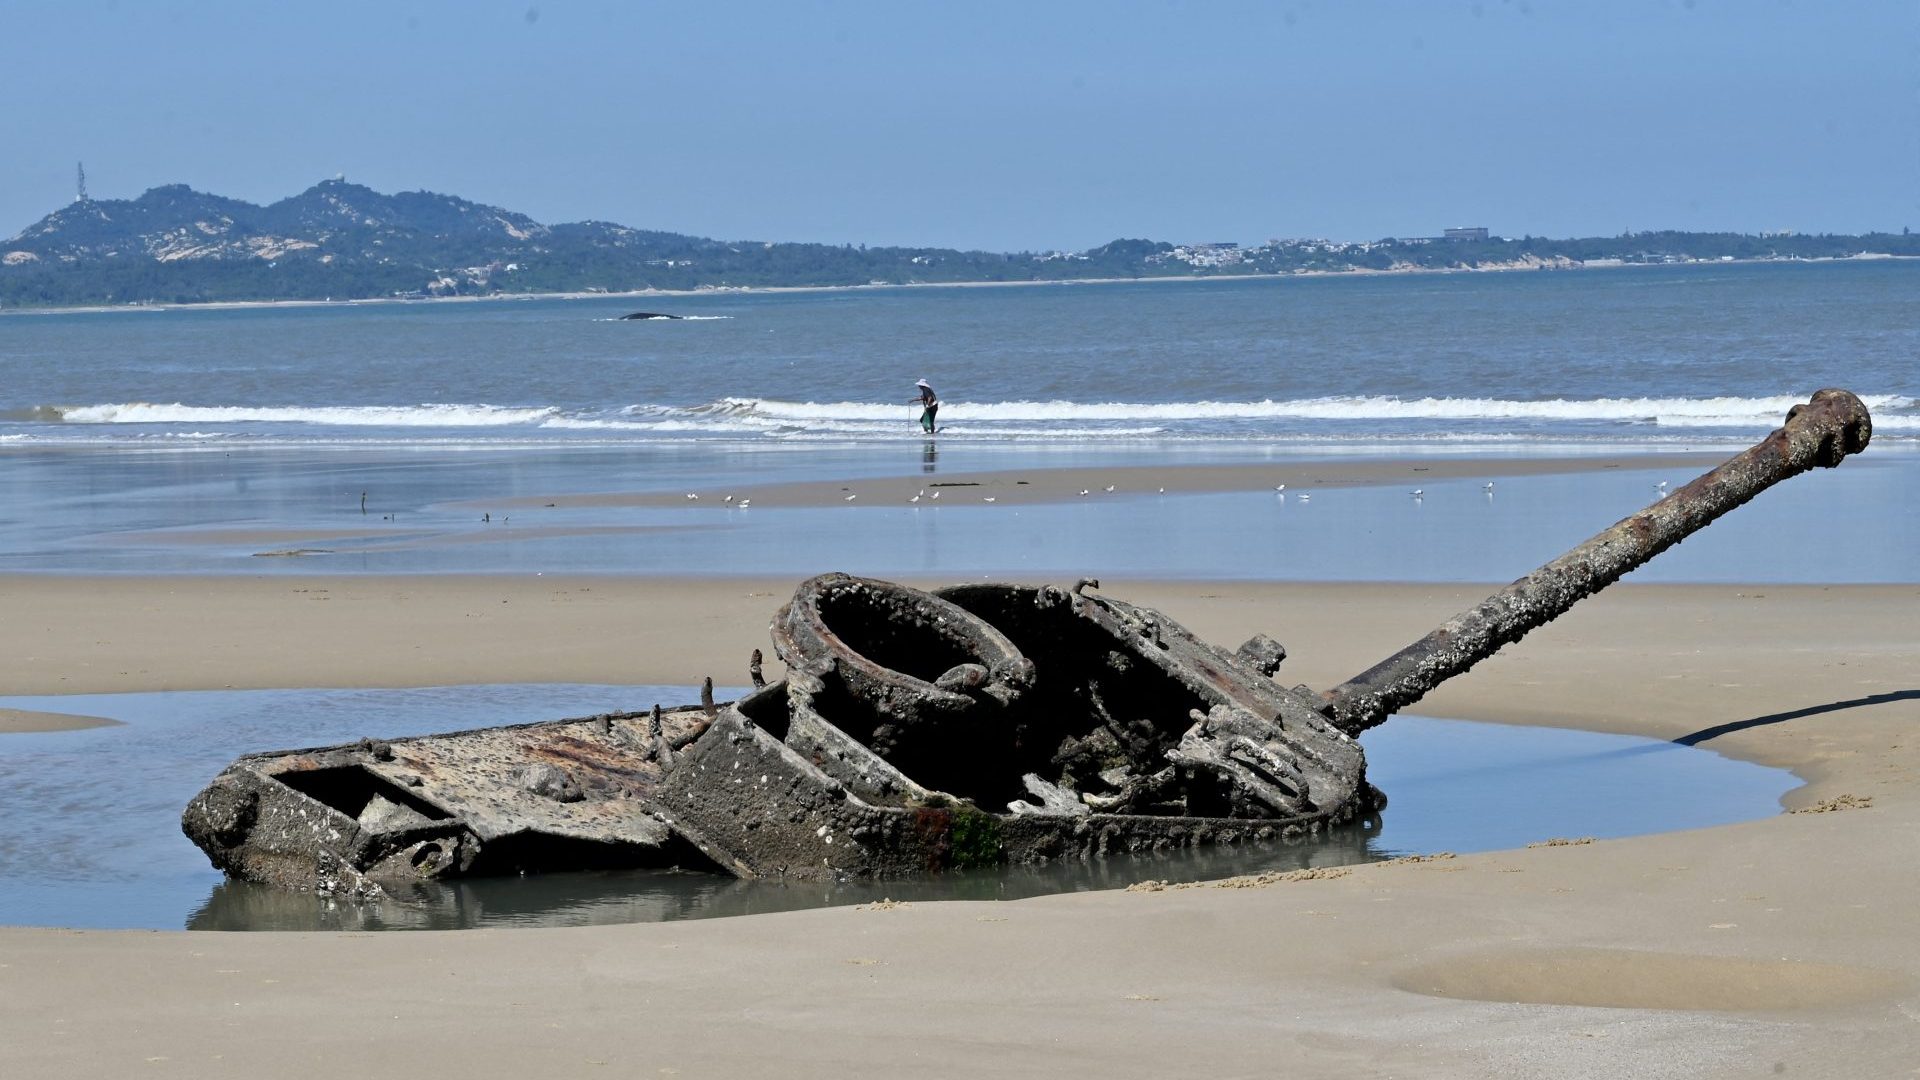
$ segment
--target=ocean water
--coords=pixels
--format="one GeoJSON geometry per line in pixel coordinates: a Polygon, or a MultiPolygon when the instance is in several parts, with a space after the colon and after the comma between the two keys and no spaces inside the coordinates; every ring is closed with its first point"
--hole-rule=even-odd
{"type": "Polygon", "coordinates": [[[1633,445],[1748,439],[1776,425],[1788,407],[1821,386],[1846,386],[1869,401],[1884,439],[1920,437],[1920,263],[1878,262],[991,288],[943,288],[225,310],[162,310],[26,315],[0,318],[0,440],[23,444],[472,446],[722,441],[800,445],[914,441],[913,380],[927,377],[943,396],[943,440],[954,442],[1325,444],[1558,442],[1633,445]],[[689,316],[683,320],[618,321],[638,308],[689,316]]]}
{"type": "Polygon", "coordinates": [[[1844,385],[1875,411],[1875,447],[1840,470],[1787,483],[1640,573],[1643,580],[1906,582],[1920,574],[1920,319],[1920,262],[1868,262],[986,288],[941,288],[336,306],[52,313],[0,316],[0,572],[526,572],[872,574],[1447,580],[1509,580],[1690,478],[1660,455],[1749,445],[1817,387],[1844,385]],[[1395,488],[1321,493],[1310,504],[1264,496],[1123,493],[1070,506],[883,505],[735,512],[708,502],[670,509],[507,509],[507,500],[606,491],[708,491],[790,481],[1171,463],[1293,466],[1373,457],[1625,455],[1639,464],[1619,473],[1501,479],[1497,499],[1466,482],[1428,484],[1420,501],[1395,488]],[[922,437],[908,398],[926,376],[945,399],[937,438],[922,437]],[[636,308],[685,315],[681,320],[620,321],[636,308]]]}

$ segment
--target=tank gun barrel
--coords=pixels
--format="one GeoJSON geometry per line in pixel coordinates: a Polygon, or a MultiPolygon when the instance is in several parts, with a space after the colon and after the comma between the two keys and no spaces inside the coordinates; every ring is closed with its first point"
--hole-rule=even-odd
{"type": "Polygon", "coordinates": [[[1324,695],[1334,710],[1333,722],[1351,734],[1365,730],[1424,697],[1432,689],[1542,625],[1776,483],[1817,467],[1832,467],[1868,446],[1872,427],[1867,408],[1852,392],[1825,388],[1790,411],[1784,425],[1753,446],[1642,511],[1624,519],[1438,627],[1429,634],[1324,695]]]}

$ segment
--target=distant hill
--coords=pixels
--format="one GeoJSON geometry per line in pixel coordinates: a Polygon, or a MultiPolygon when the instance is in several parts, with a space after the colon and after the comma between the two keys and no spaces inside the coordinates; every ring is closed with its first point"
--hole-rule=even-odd
{"type": "Polygon", "coordinates": [[[0,308],[254,300],[343,299],[885,283],[991,282],[1376,270],[1573,267],[1598,260],[1632,262],[1842,257],[1863,254],[1920,255],[1920,238],[1890,234],[1859,236],[1753,236],[1738,234],[1652,233],[1580,240],[1407,238],[1365,242],[1278,240],[1252,247],[1124,239],[1082,252],[1013,253],[755,241],[728,242],[593,221],[545,225],[516,212],[430,192],[381,193],[343,180],[330,180],[265,207],[172,185],[154,188],[133,200],[78,200],[0,244],[0,308]]]}

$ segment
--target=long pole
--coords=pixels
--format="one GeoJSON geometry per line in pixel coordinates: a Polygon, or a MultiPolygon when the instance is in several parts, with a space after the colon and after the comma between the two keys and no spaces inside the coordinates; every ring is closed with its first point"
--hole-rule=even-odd
{"type": "Polygon", "coordinates": [[[1367,729],[1422,698],[1430,690],[1567,611],[1573,604],[1610,584],[1774,484],[1816,467],[1833,467],[1868,445],[1873,427],[1867,408],[1852,392],[1826,388],[1790,411],[1784,425],[1755,445],[1640,512],[1626,518],[1441,625],[1434,631],[1324,695],[1334,708],[1334,723],[1351,734],[1367,729]]]}

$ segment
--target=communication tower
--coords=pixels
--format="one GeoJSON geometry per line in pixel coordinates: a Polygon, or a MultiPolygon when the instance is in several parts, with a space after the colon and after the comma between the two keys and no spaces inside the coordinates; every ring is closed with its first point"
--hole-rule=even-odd
{"type": "Polygon", "coordinates": [[[86,178],[83,163],[77,163],[77,173],[76,182],[77,190],[75,202],[80,203],[87,202],[89,198],[86,187],[86,178]]]}

